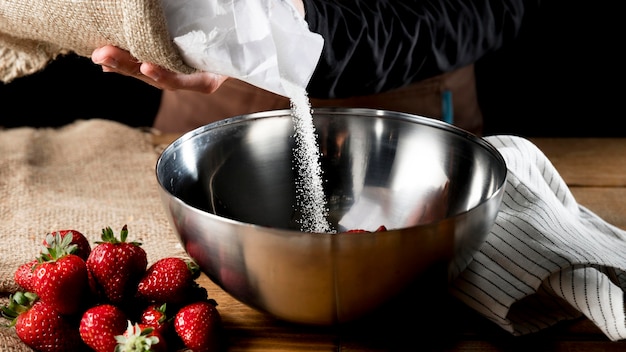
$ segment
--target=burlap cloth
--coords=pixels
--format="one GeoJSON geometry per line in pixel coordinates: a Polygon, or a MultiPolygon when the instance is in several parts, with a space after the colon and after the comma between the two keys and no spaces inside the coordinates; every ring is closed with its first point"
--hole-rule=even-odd
{"type": "MultiPolygon", "coordinates": [[[[142,241],[150,263],[164,256],[184,256],[184,251],[168,222],[166,213],[160,202],[155,172],[155,167],[159,150],[153,147],[149,132],[129,127],[115,122],[95,119],[76,122],[59,129],[43,129],[23,128],[0,130],[0,237],[2,241],[0,260],[0,303],[4,305],[10,293],[18,289],[13,280],[13,272],[21,263],[35,258],[44,234],[50,231],[69,228],[81,231],[93,242],[99,239],[102,229],[110,225],[117,234],[124,224],[128,225],[130,239],[142,241]]],[[[19,341],[13,329],[0,328],[0,351],[30,351],[27,347],[19,341]]]]}
{"type": "Polygon", "coordinates": [[[0,5],[0,81],[7,83],[16,78],[37,72],[58,56],[70,52],[89,57],[94,49],[107,44],[111,44],[127,50],[139,60],[158,64],[173,71],[187,73],[195,71],[190,67],[185,65],[169,35],[160,0],[1,0],[0,5]]]}

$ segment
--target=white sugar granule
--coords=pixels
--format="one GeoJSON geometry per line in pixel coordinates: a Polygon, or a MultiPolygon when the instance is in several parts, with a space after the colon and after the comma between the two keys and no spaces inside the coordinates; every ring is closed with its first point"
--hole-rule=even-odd
{"type": "Polygon", "coordinates": [[[296,202],[301,211],[300,223],[301,231],[307,232],[324,233],[333,232],[328,220],[328,211],[323,186],[323,177],[320,162],[320,154],[316,138],[316,134],[308,96],[306,90],[283,80],[283,84],[289,96],[295,133],[294,134],[296,145],[294,149],[295,166],[297,170],[298,178],[296,182],[296,202]]]}

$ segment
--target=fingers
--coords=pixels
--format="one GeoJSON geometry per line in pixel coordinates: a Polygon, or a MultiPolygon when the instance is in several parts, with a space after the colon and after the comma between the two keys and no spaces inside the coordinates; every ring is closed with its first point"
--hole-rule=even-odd
{"type": "Polygon", "coordinates": [[[93,62],[102,66],[104,72],[115,72],[130,76],[137,77],[141,74],[140,69],[141,63],[131,56],[130,52],[108,45],[94,50],[91,57],[93,62]]]}
{"type": "Polygon", "coordinates": [[[91,58],[93,62],[102,66],[103,72],[113,72],[136,78],[142,81],[158,88],[162,88],[152,79],[143,75],[141,72],[141,63],[136,60],[129,52],[113,46],[108,45],[103,47],[95,49],[92,53],[91,58]]]}
{"type": "Polygon", "coordinates": [[[199,72],[191,74],[182,74],[173,72],[151,63],[142,63],[135,59],[129,52],[113,46],[108,45],[97,49],[92,53],[92,61],[97,64],[101,65],[104,72],[113,72],[133,77],[158,88],[166,90],[189,90],[209,94],[215,92],[228,77],[207,72],[199,72]]]}
{"type": "Polygon", "coordinates": [[[186,90],[209,94],[215,92],[229,77],[207,72],[198,72],[190,74],[181,74],[170,71],[150,63],[143,63],[140,67],[140,73],[151,79],[154,84],[163,89],[172,90],[186,90]]]}

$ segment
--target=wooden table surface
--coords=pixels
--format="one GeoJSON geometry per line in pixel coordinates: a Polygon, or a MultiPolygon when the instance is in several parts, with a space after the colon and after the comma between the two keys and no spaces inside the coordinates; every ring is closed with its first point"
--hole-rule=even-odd
{"type": "MultiPolygon", "coordinates": [[[[433,274],[428,274],[420,280],[403,295],[373,314],[356,322],[336,327],[315,327],[296,325],[276,320],[245,306],[231,297],[204,276],[199,281],[207,288],[210,296],[218,302],[218,308],[222,314],[229,351],[485,351],[626,351],[626,341],[612,342],[592,323],[585,318],[564,322],[536,334],[514,337],[450,296],[445,291],[424,285],[435,274],[433,269],[433,274]]],[[[570,187],[572,192],[580,204],[588,208],[613,225],[626,229],[626,139],[601,138],[597,139],[583,138],[538,138],[532,140],[548,157],[570,187]]],[[[154,144],[168,143],[176,138],[173,134],[154,137],[154,144]]]]}

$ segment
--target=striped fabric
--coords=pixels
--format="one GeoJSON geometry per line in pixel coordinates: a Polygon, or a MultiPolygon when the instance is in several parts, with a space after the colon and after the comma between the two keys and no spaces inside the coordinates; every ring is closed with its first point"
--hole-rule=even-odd
{"type": "Polygon", "coordinates": [[[505,159],[509,171],[503,203],[495,224],[485,243],[467,268],[452,284],[452,294],[484,316],[514,335],[533,333],[562,321],[586,315],[612,340],[626,339],[626,318],[624,310],[624,290],[626,286],[626,232],[608,223],[577,203],[565,182],[545,155],[533,144],[524,138],[511,136],[490,136],[484,138],[497,148],[505,159]]]}

